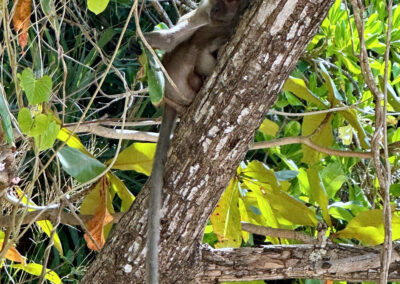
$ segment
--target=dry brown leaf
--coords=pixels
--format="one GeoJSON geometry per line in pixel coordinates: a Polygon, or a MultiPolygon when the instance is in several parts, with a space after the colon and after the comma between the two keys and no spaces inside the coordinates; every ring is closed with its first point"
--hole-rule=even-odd
{"type": "MultiPolygon", "coordinates": [[[[21,263],[25,263],[25,260],[23,256],[19,253],[15,247],[11,247],[7,252],[5,256],[6,258],[7,259],[16,262],[21,263]]],[[[2,249],[3,243],[3,242],[0,242],[0,246],[2,249]]]]}
{"type": "Polygon", "coordinates": [[[14,29],[19,33],[19,44],[21,47],[23,51],[25,49],[23,48],[27,45],[28,37],[28,31],[30,24],[31,4],[32,0],[17,0],[16,6],[15,8],[15,12],[12,20],[14,25],[14,29]]]}
{"type": "Polygon", "coordinates": [[[98,251],[98,247],[102,248],[105,242],[104,233],[104,226],[113,221],[113,217],[109,212],[107,208],[107,194],[106,192],[109,186],[107,178],[104,176],[99,182],[100,188],[99,192],[100,194],[100,200],[98,208],[95,213],[93,217],[87,224],[88,230],[95,241],[97,245],[94,243],[87,233],[83,234],[88,247],[93,250],[98,251]]]}

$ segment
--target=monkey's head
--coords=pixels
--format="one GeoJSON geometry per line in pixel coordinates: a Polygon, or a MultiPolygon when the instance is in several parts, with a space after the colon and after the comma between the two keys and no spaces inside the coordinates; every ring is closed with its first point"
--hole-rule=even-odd
{"type": "Polygon", "coordinates": [[[212,22],[224,22],[229,23],[239,16],[239,15],[243,2],[248,2],[244,0],[215,0],[211,2],[214,2],[211,8],[210,15],[212,22]]]}

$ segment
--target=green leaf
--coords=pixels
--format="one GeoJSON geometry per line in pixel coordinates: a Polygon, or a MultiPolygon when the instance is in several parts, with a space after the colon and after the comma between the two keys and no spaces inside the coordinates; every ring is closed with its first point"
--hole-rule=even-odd
{"type": "MultiPolygon", "coordinates": [[[[42,151],[48,149],[52,147],[55,141],[60,130],[60,126],[54,121],[52,121],[44,133],[38,137],[35,137],[35,141],[37,145],[39,150],[42,151]]],[[[52,119],[52,115],[49,115],[48,119],[52,119]]]]}
{"type": "Polygon", "coordinates": [[[329,198],[333,198],[336,194],[343,184],[343,183],[347,181],[347,178],[339,162],[334,162],[336,163],[330,163],[325,167],[324,167],[320,173],[322,180],[328,196],[329,198]]]}
{"type": "Polygon", "coordinates": [[[275,175],[278,181],[287,181],[292,179],[296,177],[299,173],[298,171],[287,170],[283,170],[281,171],[275,172],[275,175]]]}
{"type": "Polygon", "coordinates": [[[284,131],[284,135],[285,137],[292,136],[297,136],[300,134],[301,130],[301,124],[297,121],[291,121],[285,126],[284,131]]]}
{"type": "MultiPolygon", "coordinates": [[[[337,237],[342,238],[347,238],[349,239],[354,238],[361,241],[367,245],[378,245],[384,242],[384,227],[383,223],[382,210],[378,209],[374,209],[360,213],[349,222],[345,229],[344,229],[336,233],[337,237]]],[[[394,241],[400,238],[400,218],[396,214],[392,214],[392,237],[394,241]]]]}
{"type": "Polygon", "coordinates": [[[165,81],[164,75],[160,67],[157,62],[153,56],[150,52],[146,51],[147,59],[148,57],[149,67],[151,67],[147,69],[147,73],[149,93],[150,99],[153,104],[157,106],[161,103],[162,100],[164,95],[165,81]]]}
{"type": "Polygon", "coordinates": [[[335,105],[334,100],[335,99],[342,101],[344,100],[343,96],[339,93],[333,80],[330,76],[323,64],[321,63],[320,65],[321,71],[326,83],[326,86],[328,90],[328,98],[331,103],[331,105],[335,105]]]}
{"type": "MultiPolygon", "coordinates": [[[[39,264],[35,263],[30,263],[28,264],[14,264],[10,265],[10,267],[23,270],[31,275],[40,276],[43,268],[43,266],[39,264]]],[[[57,274],[57,273],[49,269],[46,269],[45,279],[46,279],[55,284],[61,284],[62,282],[60,278],[57,274]]]]}
{"type": "Polygon", "coordinates": [[[49,121],[47,116],[43,114],[38,114],[34,119],[32,127],[28,134],[29,136],[34,137],[40,135],[46,131],[48,129],[49,125],[49,121]]]}
{"type": "Polygon", "coordinates": [[[110,0],[87,0],[87,3],[88,9],[97,15],[104,11],[108,5],[109,1],[110,0]]]}
{"type": "Polygon", "coordinates": [[[213,232],[217,235],[219,242],[215,244],[215,248],[230,247],[240,247],[242,241],[241,232],[240,214],[238,206],[238,199],[239,195],[238,188],[238,181],[234,178],[230,183],[226,189],[214,211],[210,218],[213,228],[213,232]]]}
{"type": "Polygon", "coordinates": [[[348,223],[353,217],[353,216],[348,210],[341,207],[334,206],[330,206],[329,209],[329,214],[334,218],[347,221],[348,223]]]}
{"type": "Polygon", "coordinates": [[[30,131],[33,124],[33,120],[29,109],[27,108],[23,108],[19,110],[18,117],[17,119],[22,132],[27,135],[30,131]]]}
{"type": "Polygon", "coordinates": [[[0,115],[1,119],[2,127],[5,132],[5,136],[6,140],[9,144],[12,144],[14,140],[13,133],[10,116],[9,115],[8,107],[7,103],[2,94],[0,94],[0,115]]]}
{"type": "MultiPolygon", "coordinates": [[[[150,176],[153,161],[155,153],[156,145],[155,143],[132,143],[129,147],[125,149],[118,155],[117,159],[112,168],[114,169],[127,170],[133,170],[146,175],[150,176]]],[[[112,161],[110,160],[105,164],[108,164],[112,161]]]]}
{"type": "Polygon", "coordinates": [[[83,183],[96,177],[100,175],[106,168],[106,166],[97,160],[87,155],[76,149],[65,146],[57,153],[57,155],[65,171],[70,175],[75,178],[78,182],[83,183]]]}
{"type": "Polygon", "coordinates": [[[400,184],[398,183],[396,184],[392,184],[390,187],[390,195],[393,195],[395,197],[399,197],[400,195],[400,184]]]}
{"type": "Polygon", "coordinates": [[[34,105],[39,104],[44,102],[48,102],[51,95],[52,89],[52,81],[50,77],[46,75],[39,79],[35,79],[33,71],[29,67],[28,69],[23,70],[22,74],[19,74],[20,83],[22,88],[25,92],[30,105],[34,105]]]}

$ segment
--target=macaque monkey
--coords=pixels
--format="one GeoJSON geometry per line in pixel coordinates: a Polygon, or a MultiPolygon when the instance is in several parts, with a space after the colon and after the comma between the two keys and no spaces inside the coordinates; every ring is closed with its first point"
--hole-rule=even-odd
{"type": "Polygon", "coordinates": [[[239,19],[240,14],[248,0],[203,0],[197,9],[181,17],[175,26],[167,30],[156,31],[145,34],[146,41],[154,48],[162,49],[166,51],[162,62],[166,70],[178,89],[177,91],[166,79],[165,92],[165,107],[150,182],[151,189],[150,194],[150,207],[148,213],[148,231],[146,263],[147,283],[158,283],[158,247],[160,236],[160,213],[162,197],[163,180],[164,168],[169,147],[171,133],[174,126],[177,113],[190,104],[200,89],[206,77],[212,73],[216,64],[215,53],[230,37],[239,19]]]}

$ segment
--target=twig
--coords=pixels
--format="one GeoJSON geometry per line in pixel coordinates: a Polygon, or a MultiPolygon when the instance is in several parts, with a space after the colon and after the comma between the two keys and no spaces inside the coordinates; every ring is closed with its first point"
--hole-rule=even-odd
{"type": "MultiPolygon", "coordinates": [[[[23,217],[22,221],[22,225],[26,225],[35,222],[45,220],[54,221],[58,214],[58,208],[54,209],[40,210],[29,212],[24,216],[21,214],[19,214],[15,217],[18,219],[23,217]]],[[[60,214],[60,223],[68,225],[82,225],[73,214],[69,212],[63,211],[60,214]]],[[[7,215],[5,216],[0,216],[0,227],[12,227],[12,215],[7,215]]],[[[114,223],[118,223],[120,219],[125,213],[121,212],[116,213],[112,214],[114,223]]],[[[93,218],[93,215],[76,215],[85,223],[89,221],[93,218]]]]}
{"type": "Polygon", "coordinates": [[[68,129],[74,129],[76,133],[82,133],[82,132],[94,134],[103,137],[113,139],[118,139],[120,138],[124,140],[135,140],[142,141],[157,142],[158,138],[158,133],[152,132],[148,132],[132,130],[120,129],[113,129],[105,127],[98,125],[88,124],[84,124],[86,125],[81,125],[77,128],[72,127],[68,127],[68,129]]]}
{"type": "Polygon", "coordinates": [[[295,144],[303,144],[315,150],[325,154],[337,156],[342,157],[351,157],[356,158],[367,159],[372,158],[372,152],[360,152],[337,150],[328,148],[317,144],[313,142],[309,136],[298,136],[296,137],[288,137],[267,141],[253,143],[250,147],[250,150],[262,149],[286,145],[295,144]]]}
{"type": "Polygon", "coordinates": [[[301,113],[292,113],[279,111],[271,109],[267,113],[281,115],[286,116],[299,117],[299,116],[303,117],[306,116],[310,116],[319,114],[332,113],[332,112],[345,111],[345,110],[357,108],[357,106],[364,102],[358,102],[354,104],[353,105],[340,107],[332,108],[324,110],[307,112],[301,113]]]}
{"type": "Polygon", "coordinates": [[[170,29],[173,25],[173,24],[171,20],[166,12],[160,3],[156,0],[152,0],[150,1],[152,5],[162,19],[168,26],[170,29]]]}
{"type": "Polygon", "coordinates": [[[241,222],[242,228],[242,230],[255,234],[273,237],[280,238],[284,238],[297,240],[307,244],[311,244],[316,243],[316,239],[313,238],[303,233],[304,232],[290,230],[273,228],[261,226],[243,222],[241,222]]]}

